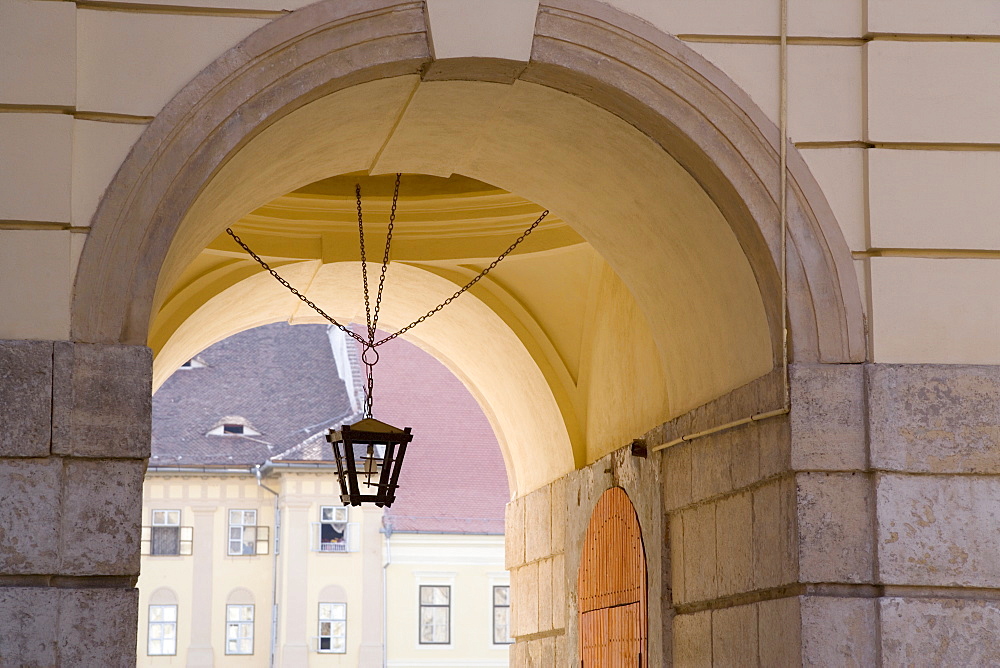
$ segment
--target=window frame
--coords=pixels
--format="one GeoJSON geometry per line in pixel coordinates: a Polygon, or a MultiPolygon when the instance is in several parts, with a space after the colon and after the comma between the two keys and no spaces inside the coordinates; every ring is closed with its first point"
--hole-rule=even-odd
{"type": "Polygon", "coordinates": [[[228,510],[227,523],[227,556],[243,557],[248,556],[259,556],[269,554],[269,528],[258,524],[259,517],[257,509],[237,508],[232,508],[228,510]],[[252,551],[248,552],[244,551],[242,546],[246,545],[246,529],[254,529],[253,538],[249,543],[252,547],[252,551]],[[245,513],[253,513],[252,524],[246,523],[245,513]],[[241,521],[233,523],[233,513],[241,513],[241,521]],[[241,547],[239,552],[233,552],[233,545],[238,542],[241,547]],[[233,534],[234,529],[239,529],[239,537],[234,539],[233,534]]]}
{"type": "Polygon", "coordinates": [[[352,551],[350,543],[350,515],[348,506],[336,505],[320,505],[320,520],[318,524],[317,547],[317,551],[324,553],[331,553],[348,552],[352,551]],[[336,524],[343,524],[344,528],[342,534],[342,543],[331,542],[328,543],[323,540],[323,529],[324,525],[330,525],[331,527],[336,524]],[[324,519],[324,512],[328,509],[332,511],[335,519],[327,520],[324,519]],[[325,549],[325,545],[335,546],[339,549],[325,549]],[[342,514],[343,520],[336,520],[337,514],[342,514]]]}
{"type": "Polygon", "coordinates": [[[181,544],[182,540],[181,521],[181,510],[177,509],[151,509],[150,520],[150,533],[149,556],[180,556],[182,553],[181,544]],[[155,535],[158,529],[163,529],[168,528],[176,529],[176,552],[159,552],[155,551],[156,542],[155,535]],[[176,524],[169,521],[169,513],[176,513],[176,524]],[[163,514],[163,521],[157,521],[157,514],[163,514]]]}
{"type": "Polygon", "coordinates": [[[452,585],[448,584],[419,584],[418,589],[418,644],[428,646],[439,646],[451,644],[451,615],[452,593],[452,585]],[[446,641],[423,641],[424,619],[424,608],[434,610],[445,609],[445,619],[446,641]],[[448,602],[445,604],[425,604],[423,601],[423,589],[430,588],[446,589],[448,596],[448,602]]]}
{"type": "Polygon", "coordinates": [[[515,643],[511,633],[511,613],[510,584],[492,584],[491,589],[492,595],[491,599],[492,605],[492,645],[509,645],[515,643]],[[506,640],[497,640],[497,611],[501,609],[506,610],[506,640]],[[496,598],[498,589],[507,589],[506,605],[498,605],[496,598]]]}
{"type": "Polygon", "coordinates": [[[347,654],[347,602],[319,602],[318,606],[317,647],[317,652],[324,654],[347,654]],[[341,608],[343,611],[343,617],[338,619],[335,615],[328,618],[323,616],[323,606],[332,606],[341,608]],[[336,622],[343,622],[343,633],[340,635],[332,633],[332,625],[336,622]],[[342,640],[341,650],[332,648],[333,640],[338,638],[342,640]],[[327,634],[322,633],[323,623],[331,623],[331,633],[327,634]],[[331,648],[327,649],[322,649],[323,639],[330,639],[331,648]]]}
{"type": "Polygon", "coordinates": [[[150,604],[147,608],[147,656],[176,656],[178,641],[177,637],[178,615],[178,604],[150,604]],[[154,638],[153,627],[165,629],[172,626],[173,638],[173,652],[153,652],[151,646],[153,639],[162,641],[166,638],[162,630],[158,638],[154,638]],[[173,608],[173,620],[153,620],[153,608],[167,609],[173,608]]]}
{"type": "Polygon", "coordinates": [[[224,655],[249,656],[254,654],[255,644],[255,604],[235,603],[226,604],[224,648],[224,655]],[[230,651],[230,627],[236,627],[236,637],[231,640],[238,643],[242,640],[249,640],[250,652],[230,651]],[[241,609],[249,608],[250,612],[250,620],[241,619],[230,620],[230,610],[234,608],[241,609]],[[240,628],[249,628],[249,637],[240,637],[240,628]]]}

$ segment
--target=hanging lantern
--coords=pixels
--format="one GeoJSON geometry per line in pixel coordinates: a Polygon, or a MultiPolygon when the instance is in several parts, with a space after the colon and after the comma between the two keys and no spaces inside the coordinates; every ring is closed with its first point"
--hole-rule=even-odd
{"type": "Polygon", "coordinates": [[[283,278],[228,227],[225,232],[266,271],[314,311],[359,343],[362,348],[361,362],[365,366],[366,384],[364,417],[361,421],[327,433],[327,439],[333,447],[343,503],[353,505],[372,503],[379,507],[389,507],[394,500],[401,466],[407,445],[413,438],[409,427],[402,430],[372,418],[374,394],[373,370],[378,361],[378,347],[400,336],[434,315],[471,288],[520,245],[542,222],[550,212],[546,209],[504,252],[450,297],[412,322],[391,334],[378,339],[378,323],[390,253],[401,175],[397,173],[394,188],[379,281],[373,309],[370,297],[360,183],[354,187],[357,206],[361,267],[367,330],[367,337],[355,332],[329,315],[283,278]]]}
{"type": "Polygon", "coordinates": [[[340,430],[329,430],[327,440],[332,444],[341,491],[341,503],[354,506],[372,502],[379,507],[389,507],[395,499],[399,475],[407,444],[413,439],[409,426],[402,430],[372,418],[366,418],[352,425],[344,425],[340,430]]]}

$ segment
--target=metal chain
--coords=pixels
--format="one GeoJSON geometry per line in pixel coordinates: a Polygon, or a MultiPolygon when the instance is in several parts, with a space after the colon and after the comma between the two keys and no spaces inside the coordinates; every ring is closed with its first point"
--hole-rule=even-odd
{"type": "Polygon", "coordinates": [[[544,219],[550,211],[544,210],[537,220],[528,228],[495,260],[464,286],[443,302],[406,326],[382,339],[374,342],[374,346],[381,345],[396,338],[434,315],[471,288],[484,277],[520,244],[544,219]]]}
{"type": "Polygon", "coordinates": [[[379,283],[374,311],[372,329],[376,331],[378,321],[390,251],[393,230],[395,221],[401,174],[397,172],[394,188],[384,252],[379,283]]]}
{"type": "Polygon", "coordinates": [[[373,414],[374,368],[378,361],[378,353],[374,346],[370,346],[366,343],[362,353],[361,360],[365,367],[366,381],[365,417],[372,418],[373,414]],[[369,362],[367,356],[369,351],[375,352],[375,359],[369,362]]]}
{"type": "MultiPolygon", "coordinates": [[[[277,280],[308,306],[361,344],[364,353],[398,337],[433,316],[475,285],[521,244],[550,213],[547,209],[501,254],[475,277],[440,304],[401,329],[379,340],[375,340],[373,322],[370,312],[363,225],[360,192],[360,184],[357,184],[356,191],[363,278],[369,341],[365,339],[340,323],[320,309],[317,305],[293,287],[247,246],[229,227],[226,231],[243,249],[277,280]]],[[[385,252],[376,304],[376,323],[381,300],[398,195],[400,175],[397,175],[385,252]]],[[[372,401],[371,392],[372,382],[371,369],[374,365],[365,363],[368,368],[368,383],[369,391],[366,400],[366,408],[370,418],[372,401]]]]}
{"type": "Polygon", "coordinates": [[[231,228],[227,228],[226,231],[259,265],[269,273],[281,284],[308,306],[325,319],[345,333],[358,341],[363,345],[368,345],[367,341],[326,313],[312,301],[300,292],[281,276],[243,242],[240,237],[235,234],[231,228]]]}
{"type": "Polygon", "coordinates": [[[369,297],[369,288],[367,272],[366,252],[362,211],[361,192],[360,182],[356,186],[356,196],[359,232],[361,264],[363,280],[364,297],[366,313],[366,322],[369,339],[369,343],[374,342],[375,332],[372,322],[369,297]]]}

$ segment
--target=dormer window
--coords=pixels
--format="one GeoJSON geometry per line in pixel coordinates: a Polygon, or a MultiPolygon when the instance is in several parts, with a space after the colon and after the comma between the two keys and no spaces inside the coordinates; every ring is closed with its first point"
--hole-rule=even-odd
{"type": "Polygon", "coordinates": [[[230,436],[260,436],[261,432],[253,427],[246,418],[239,416],[226,416],[220,420],[208,431],[206,435],[230,436]]]}
{"type": "Polygon", "coordinates": [[[196,357],[188,360],[179,366],[180,369],[189,369],[202,368],[206,367],[206,364],[196,357]]]}

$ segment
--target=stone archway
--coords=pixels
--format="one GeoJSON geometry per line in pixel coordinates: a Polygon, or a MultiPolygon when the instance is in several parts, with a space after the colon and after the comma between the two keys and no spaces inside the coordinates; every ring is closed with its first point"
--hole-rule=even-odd
{"type": "MultiPolygon", "coordinates": [[[[420,73],[432,61],[422,9],[414,2],[374,0],[356,3],[320,2],[265,26],[196,77],[164,109],[137,143],[102,199],[80,264],[73,303],[73,339],[92,342],[144,343],[159,273],[187,212],[212,178],[242,146],[286,115],[323,96],[364,82],[420,73]]],[[[627,121],[661,146],[689,172],[718,205],[745,252],[765,299],[772,334],[780,304],[778,285],[777,129],[733,82],[682,43],[598,2],[574,0],[541,4],[531,61],[508,79],[535,83],[574,95],[627,121]],[[586,54],[603,54],[599,64],[586,54]]],[[[792,149],[789,161],[789,308],[794,356],[800,361],[856,361],[862,359],[861,305],[847,247],[825,200],[801,158],[792,149]]],[[[442,62],[426,77],[471,81],[496,79],[496,72],[459,60],[442,62]]]]}
{"type": "MultiPolygon", "coordinates": [[[[668,408],[643,413],[607,433],[599,449],[593,452],[568,418],[568,403],[553,389],[568,436],[557,438],[561,461],[578,466],[612,449],[614,444],[742,386],[760,411],[781,404],[782,296],[777,257],[781,249],[777,194],[778,137],[776,129],[732,82],[681,43],[595,1],[542,3],[530,63],[500,69],[464,59],[432,60],[423,11],[415,2],[374,1],[354,4],[318,3],[267,25],[199,75],[157,117],[126,160],[99,207],[80,263],[73,303],[73,338],[89,342],[146,343],[152,316],[186,263],[228,223],[251,207],[336,169],[372,168],[447,173],[458,168],[540,202],[560,207],[623,280],[656,337],[657,355],[667,368],[668,408]],[[642,195],[634,178],[610,179],[635,209],[616,209],[593,199],[594,190],[585,179],[572,191],[538,175],[598,161],[566,152],[560,160],[520,174],[495,156],[531,154],[533,139],[543,148],[575,144],[557,125],[492,148],[492,160],[454,164],[434,152],[435,133],[419,138],[418,145],[380,147],[380,165],[366,162],[364,146],[336,144],[351,161],[334,169],[328,163],[331,145],[316,141],[335,125],[372,112],[371,101],[415,98],[408,81],[437,94],[428,101],[475,116],[489,86],[506,88],[525,107],[560,104],[594,132],[618,124],[630,143],[613,164],[625,169],[637,151],[663,163],[649,172],[674,181],[646,180],[642,195]],[[683,230],[683,222],[701,224],[700,242],[678,254],[669,230],[683,230]],[[650,206],[666,205],[641,226],[613,223],[623,217],[638,220],[650,206]],[[292,159],[298,171],[283,168],[292,159]],[[714,264],[700,262],[715,253],[714,264]]],[[[788,308],[792,359],[801,362],[850,362],[864,358],[860,301],[850,258],[833,216],[803,162],[792,151],[789,163],[788,240],[788,308]]],[[[525,403],[494,408],[502,442],[519,442],[515,422],[534,408],[525,403]]],[[[539,476],[514,471],[524,493],[568,470],[565,463],[544,467],[539,476]]],[[[518,128],[538,127],[538,117],[526,117],[518,128]]],[[[523,455],[507,453],[515,469],[523,455]]]]}
{"type": "MultiPolygon", "coordinates": [[[[780,139],[777,129],[732,81],[677,40],[607,6],[590,0],[556,0],[541,3],[529,63],[433,60],[422,4],[395,0],[326,1],[301,9],[262,28],[199,75],[164,108],[135,146],[101,201],[80,263],[73,300],[72,337],[81,343],[142,345],[148,342],[150,323],[164,296],[159,292],[233,217],[309,181],[301,171],[283,182],[280,160],[252,177],[239,163],[284,135],[281,123],[315,114],[338,95],[358,117],[370,111],[356,102],[375,99],[404,79],[462,97],[472,87],[498,85],[580,110],[581,118],[602,119],[594,128],[615,127],[668,168],[687,188],[681,204],[701,203],[727,261],[740,272],[719,280],[698,269],[699,252],[683,258],[660,254],[663,228],[615,225],[613,214],[590,226],[577,221],[594,247],[619,274],[660,339],[658,353],[675,364],[671,379],[708,379],[654,422],[639,420],[615,436],[621,442],[680,415],[690,424],[731,420],[750,412],[781,407],[783,396],[781,304],[787,300],[792,360],[799,363],[863,361],[861,304],[848,250],[824,197],[799,156],[790,149],[788,168],[788,285],[784,295],[779,274],[781,239],[778,174],[780,139]],[[655,306],[665,269],[693,278],[687,300],[674,300],[675,310],[655,306]],[[745,322],[730,320],[727,305],[749,304],[745,322]],[[695,357],[683,346],[671,349],[671,335],[703,347],[695,357]],[[723,395],[725,400],[706,412],[691,411],[723,395]],[[686,360],[702,361],[701,375],[686,360]]],[[[518,494],[545,493],[575,466],[603,467],[602,452],[580,456],[568,435],[558,446],[560,463],[531,478],[532,458],[545,453],[529,445],[507,457],[512,467],[524,467],[518,494]]],[[[311,150],[331,119],[320,114],[310,117],[314,130],[295,143],[276,143],[315,179],[325,175],[327,156],[311,150]]],[[[489,181],[538,203],[570,201],[572,193],[532,186],[491,165],[478,165],[489,181]]],[[[512,562],[528,586],[546,562],[550,576],[561,564],[554,542],[523,549],[512,562]]],[[[548,631],[521,627],[526,643],[556,630],[552,619],[548,631]]],[[[543,147],[554,146],[557,128],[538,139],[543,147]]],[[[520,417],[514,402],[504,408],[511,423],[520,417]]]]}

